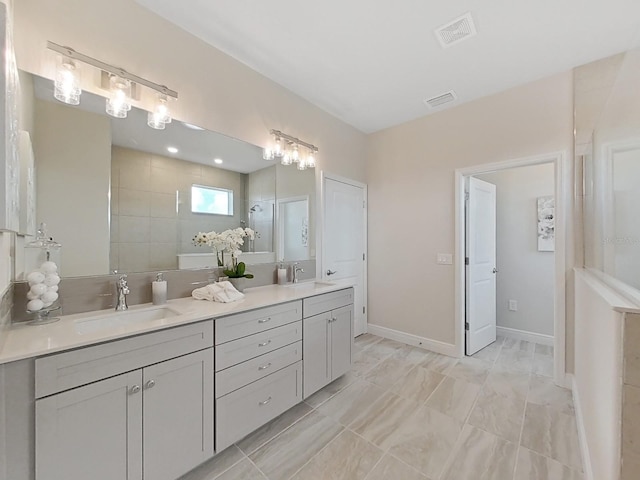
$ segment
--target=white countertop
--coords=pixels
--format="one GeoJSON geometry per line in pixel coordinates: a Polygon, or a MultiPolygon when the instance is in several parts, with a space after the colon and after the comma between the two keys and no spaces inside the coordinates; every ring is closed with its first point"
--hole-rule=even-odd
{"type": "MultiPolygon", "coordinates": [[[[5,338],[0,351],[0,364],[49,354],[57,352],[187,324],[296,300],[351,287],[352,283],[345,281],[334,281],[329,284],[316,284],[312,282],[302,282],[295,287],[274,285],[245,289],[245,298],[239,301],[230,303],[221,303],[197,300],[190,297],[167,301],[166,306],[180,314],[172,317],[104,328],[97,331],[83,333],[77,327],[78,322],[93,316],[115,314],[113,309],[89,312],[73,315],[61,316],[58,322],[46,325],[34,326],[23,324],[15,324],[4,331],[5,338]]],[[[131,306],[128,311],[143,310],[153,304],[131,306]]]]}

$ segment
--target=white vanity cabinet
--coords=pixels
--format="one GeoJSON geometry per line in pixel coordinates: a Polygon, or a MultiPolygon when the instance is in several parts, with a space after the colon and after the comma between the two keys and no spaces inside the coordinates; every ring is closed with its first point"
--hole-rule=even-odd
{"type": "Polygon", "coordinates": [[[216,451],[220,452],[232,444],[292,407],[302,400],[302,302],[299,300],[216,319],[216,376],[216,451]]]}
{"type": "Polygon", "coordinates": [[[36,359],[36,436],[36,480],[174,480],[204,461],[213,456],[214,363],[213,342],[213,321],[208,321],[36,359]]]}
{"type": "Polygon", "coordinates": [[[332,381],[343,375],[351,368],[353,340],[353,288],[346,289],[303,299],[303,392],[305,399],[332,381]]]}

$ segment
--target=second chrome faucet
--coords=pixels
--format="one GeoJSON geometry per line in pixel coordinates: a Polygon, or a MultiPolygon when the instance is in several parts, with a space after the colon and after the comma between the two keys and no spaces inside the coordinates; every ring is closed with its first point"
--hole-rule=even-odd
{"type": "Polygon", "coordinates": [[[116,282],[117,302],[115,309],[117,311],[123,311],[128,309],[127,301],[126,297],[130,292],[127,282],[127,275],[124,274],[119,276],[116,282]]]}

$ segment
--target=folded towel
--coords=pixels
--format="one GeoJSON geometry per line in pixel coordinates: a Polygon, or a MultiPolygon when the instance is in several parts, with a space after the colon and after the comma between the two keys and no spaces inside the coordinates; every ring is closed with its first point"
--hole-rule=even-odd
{"type": "Polygon", "coordinates": [[[232,302],[243,299],[245,295],[235,289],[235,287],[228,281],[223,281],[221,282],[213,283],[197,289],[193,290],[192,297],[199,300],[205,300],[226,303],[232,302]]]}

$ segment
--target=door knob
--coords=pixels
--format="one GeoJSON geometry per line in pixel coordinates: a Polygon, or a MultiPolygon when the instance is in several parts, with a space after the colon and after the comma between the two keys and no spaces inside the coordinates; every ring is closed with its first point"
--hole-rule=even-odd
{"type": "Polygon", "coordinates": [[[326,273],[329,276],[334,274],[338,272],[337,271],[333,271],[329,269],[328,269],[326,273]]]}

